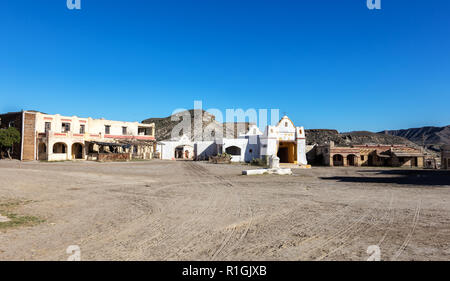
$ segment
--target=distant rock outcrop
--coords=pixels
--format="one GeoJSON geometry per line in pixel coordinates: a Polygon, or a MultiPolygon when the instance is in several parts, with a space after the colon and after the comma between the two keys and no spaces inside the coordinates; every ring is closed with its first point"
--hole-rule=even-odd
{"type": "Polygon", "coordinates": [[[157,141],[172,139],[172,132],[176,125],[186,118],[190,118],[190,124],[182,127],[181,133],[191,132],[191,139],[213,140],[215,136],[214,132],[218,132],[222,131],[224,137],[228,137],[232,138],[236,137],[241,133],[247,133],[250,123],[246,122],[230,123],[221,123],[216,121],[214,115],[204,110],[194,110],[192,109],[187,111],[179,112],[168,117],[162,118],[150,118],[142,121],[142,123],[155,123],[156,131],[156,137],[157,141]],[[194,128],[194,121],[196,117],[198,120],[198,124],[201,124],[201,128],[194,128]],[[176,120],[178,121],[171,121],[176,120]]]}
{"type": "Polygon", "coordinates": [[[441,145],[450,144],[450,125],[443,127],[434,127],[430,126],[426,127],[405,129],[399,130],[387,130],[379,132],[387,135],[398,136],[405,138],[421,146],[425,146],[430,149],[439,150],[441,145]]]}
{"type": "Polygon", "coordinates": [[[306,136],[306,141],[308,145],[317,144],[321,145],[322,144],[329,143],[330,141],[334,141],[335,145],[342,146],[346,146],[368,144],[376,144],[399,145],[407,145],[416,147],[416,145],[410,141],[406,139],[401,137],[388,135],[379,133],[375,133],[366,131],[357,131],[345,133],[340,133],[336,130],[322,129],[311,129],[305,130],[306,136]]]}

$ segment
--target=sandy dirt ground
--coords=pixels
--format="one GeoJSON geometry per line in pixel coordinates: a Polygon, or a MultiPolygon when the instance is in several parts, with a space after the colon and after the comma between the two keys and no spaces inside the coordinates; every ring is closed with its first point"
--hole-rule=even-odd
{"type": "Polygon", "coordinates": [[[151,161],[114,163],[76,162],[42,163],[36,162],[0,161],[0,202],[23,202],[14,207],[14,212],[19,215],[35,216],[45,221],[34,225],[0,229],[0,260],[67,260],[66,248],[70,245],[80,246],[82,260],[366,260],[377,252],[367,252],[369,245],[379,246],[381,260],[450,260],[450,172],[404,169],[314,167],[310,169],[296,169],[293,176],[262,175],[258,176],[242,176],[241,171],[252,167],[241,165],[216,165],[203,162],[171,161],[151,161]]]}

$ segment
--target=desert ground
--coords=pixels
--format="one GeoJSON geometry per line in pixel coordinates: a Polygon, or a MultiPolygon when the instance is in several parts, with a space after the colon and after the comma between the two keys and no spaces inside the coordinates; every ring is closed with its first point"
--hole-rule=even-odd
{"type": "Polygon", "coordinates": [[[363,261],[377,253],[368,250],[369,246],[378,245],[380,260],[450,260],[450,173],[444,171],[358,167],[347,168],[315,167],[311,169],[295,169],[292,176],[267,175],[253,176],[241,176],[242,170],[257,168],[240,164],[220,165],[203,162],[154,160],[148,161],[104,163],[92,162],[25,162],[2,160],[0,164],[0,214],[5,217],[11,216],[16,223],[0,222],[0,260],[67,260],[66,248],[71,245],[79,245],[81,252],[81,260],[354,260],[363,261]]]}

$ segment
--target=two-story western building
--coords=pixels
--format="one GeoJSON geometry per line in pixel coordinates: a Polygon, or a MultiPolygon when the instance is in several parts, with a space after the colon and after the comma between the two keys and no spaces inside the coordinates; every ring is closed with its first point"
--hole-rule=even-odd
{"type": "Polygon", "coordinates": [[[21,143],[15,146],[13,150],[13,157],[22,160],[40,160],[57,161],[78,159],[83,160],[115,160],[136,158],[141,159],[151,159],[153,155],[155,139],[155,129],[154,124],[143,124],[136,122],[113,121],[103,119],[83,118],[75,116],[62,116],[58,114],[52,115],[34,111],[23,111],[0,115],[0,127],[5,128],[9,126],[16,127],[21,134],[21,143]]]}

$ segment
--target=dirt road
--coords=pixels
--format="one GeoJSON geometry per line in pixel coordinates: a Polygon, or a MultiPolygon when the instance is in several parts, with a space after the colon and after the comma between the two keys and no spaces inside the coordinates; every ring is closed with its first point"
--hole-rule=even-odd
{"type": "Polygon", "coordinates": [[[101,163],[94,162],[24,163],[13,161],[0,161],[0,210],[10,202],[15,202],[11,210],[18,215],[36,217],[45,221],[39,223],[0,229],[0,260],[67,260],[66,248],[70,245],[77,245],[81,248],[81,260],[366,260],[377,251],[367,253],[368,247],[374,245],[379,247],[381,260],[450,260],[450,176],[448,172],[392,169],[356,168],[330,168],[322,167],[306,170],[296,169],[293,176],[264,175],[260,176],[242,176],[241,171],[252,167],[237,165],[217,165],[200,162],[154,161],[144,162],[101,163]]]}

